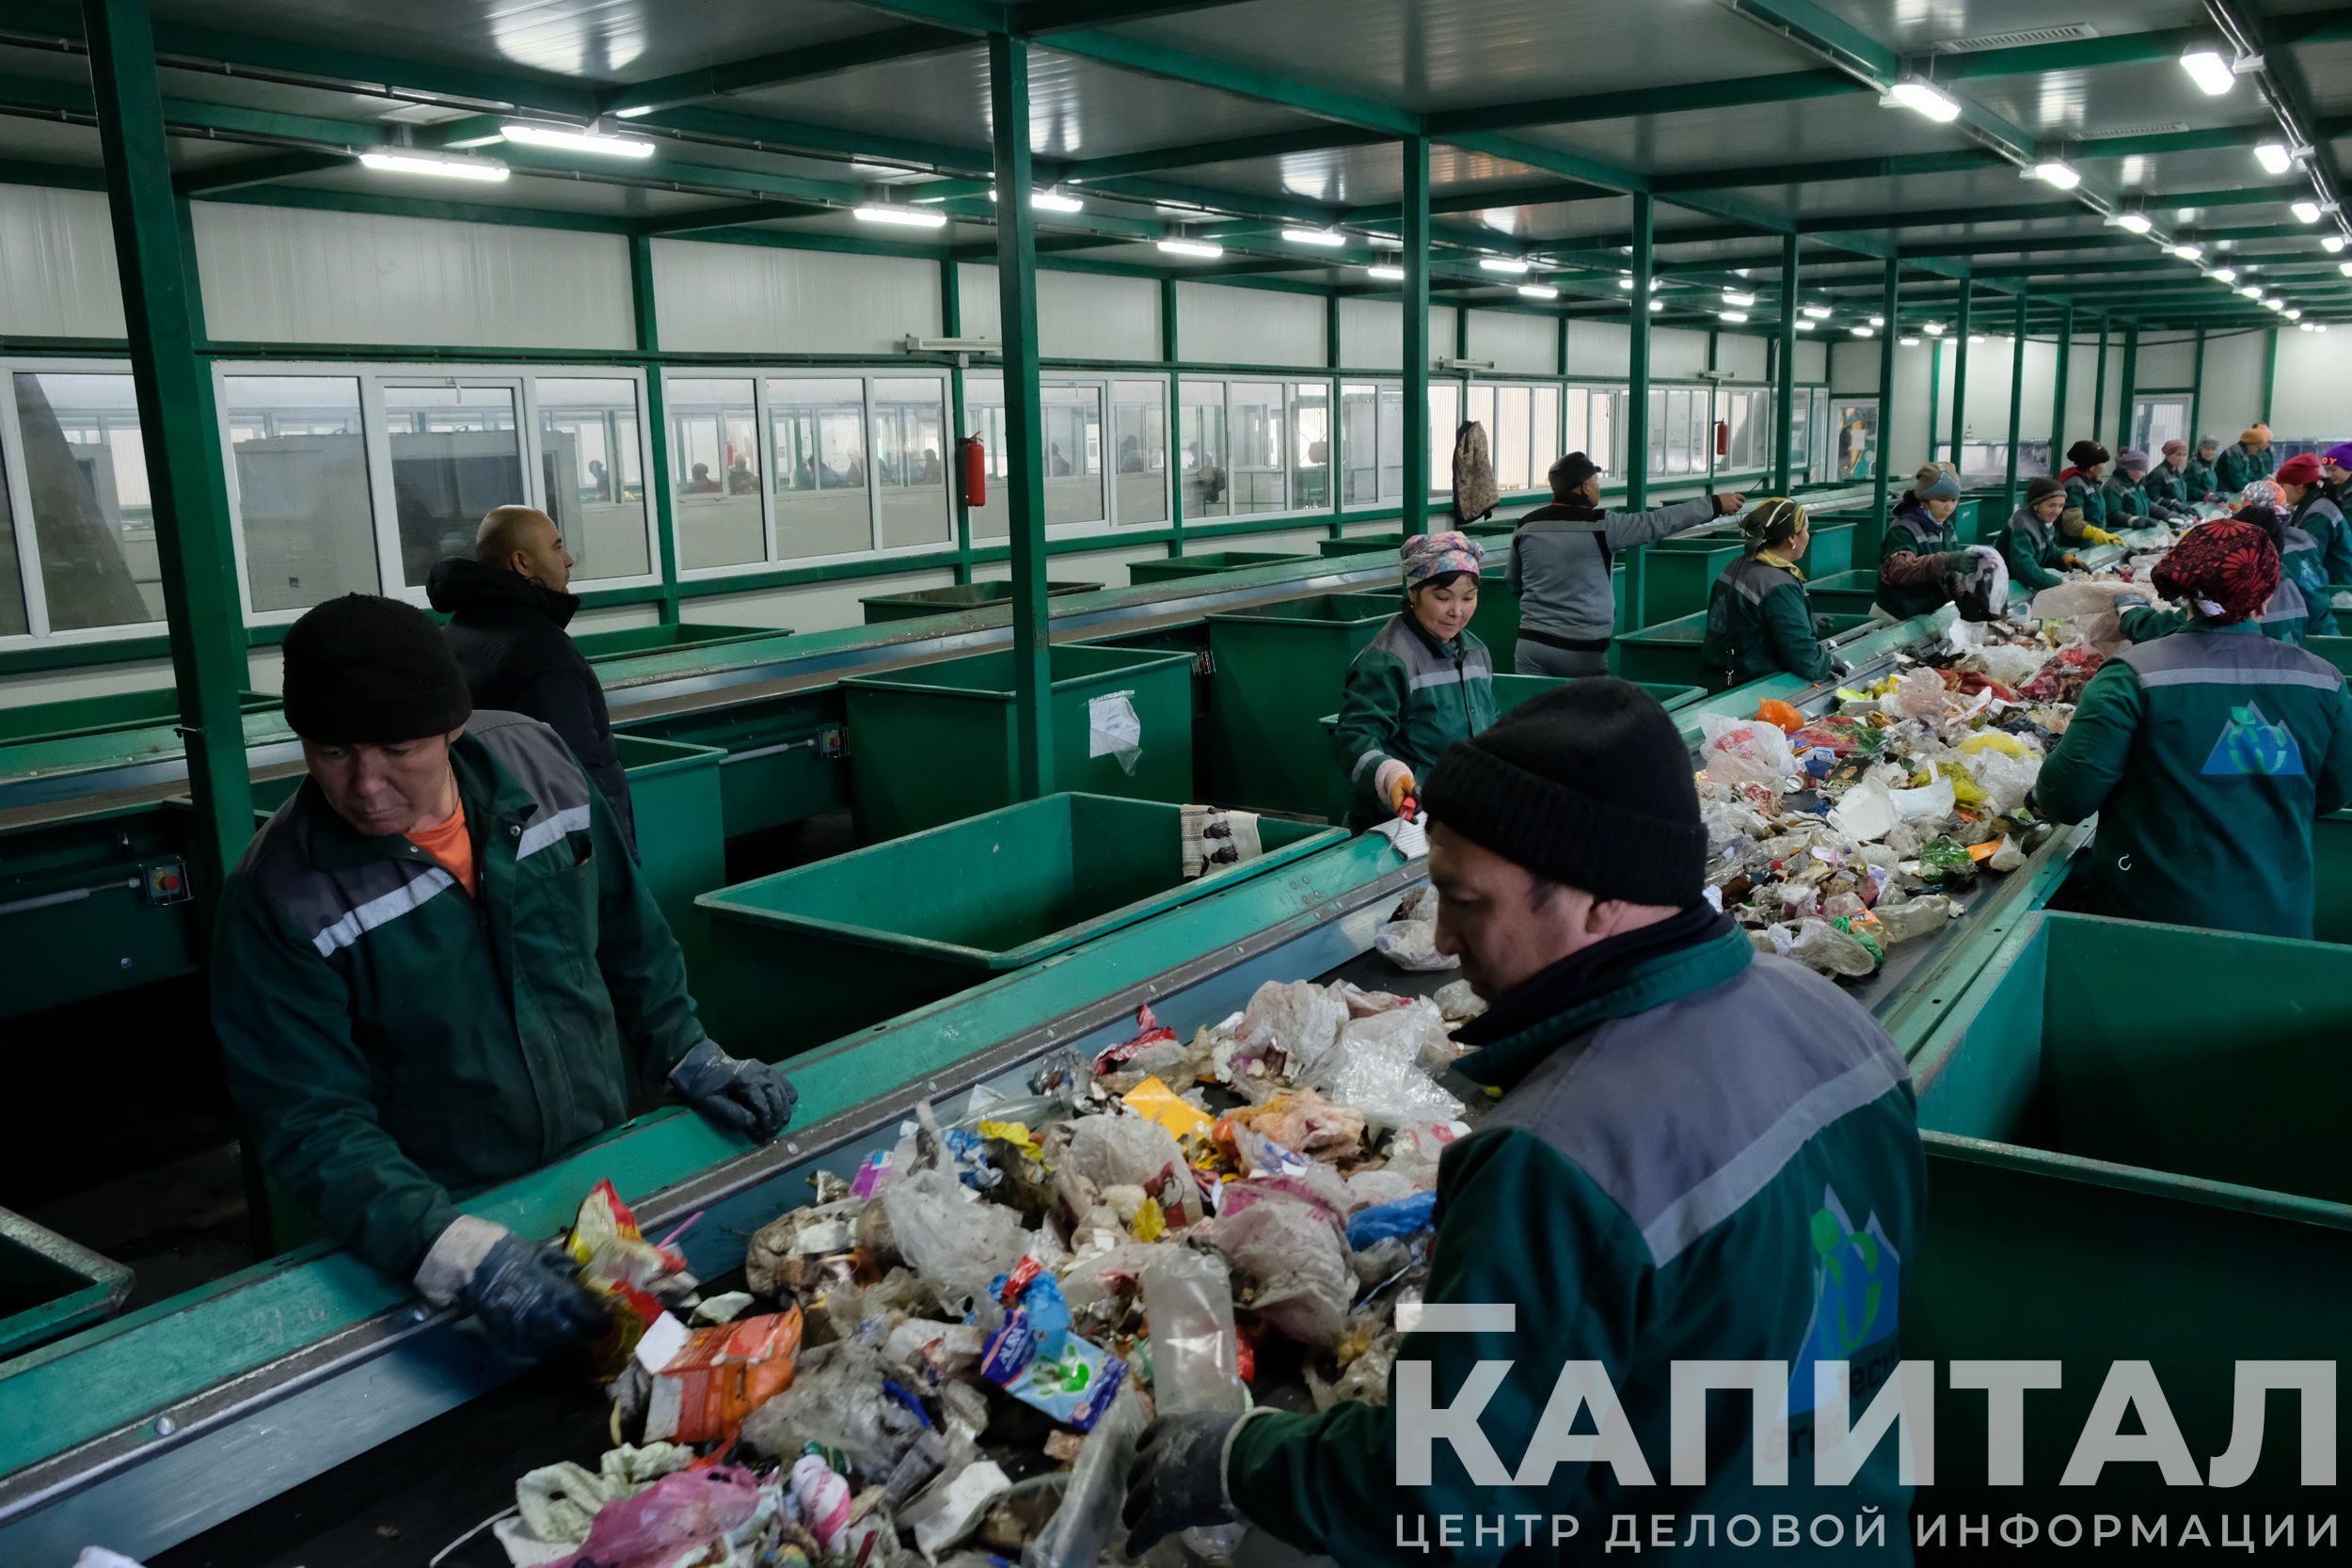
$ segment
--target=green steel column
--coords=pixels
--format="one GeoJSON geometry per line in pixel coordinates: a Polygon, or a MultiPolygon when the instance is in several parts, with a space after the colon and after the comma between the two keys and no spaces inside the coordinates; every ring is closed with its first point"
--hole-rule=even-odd
{"type": "Polygon", "coordinates": [[[2122,363],[2119,392],[2120,432],[2115,450],[2120,451],[2130,445],[2133,421],[2133,405],[2136,395],[2137,357],[2138,340],[2138,326],[2135,322],[2126,327],[2122,363]]]}
{"type": "Polygon", "coordinates": [[[1428,261],[1430,239],[1428,142],[1423,136],[1407,136],[1400,144],[1403,169],[1401,263],[1406,274],[1402,290],[1402,356],[1405,439],[1401,524],[1406,535],[1426,531],[1432,481],[1429,394],[1430,368],[1428,261]]]}
{"type": "Polygon", "coordinates": [[[988,39],[995,185],[1000,193],[1016,193],[995,204],[996,241],[1008,456],[1007,498],[1010,551],[1015,667],[1016,780],[1018,799],[1035,799],[1053,790],[1045,511],[1033,213],[1024,195],[1032,188],[1026,40],[998,32],[988,39]]]}
{"type": "Polygon", "coordinates": [[[2074,309],[2069,304],[2061,308],[2058,334],[2053,390],[2052,461],[2055,471],[2060,456],[2070,444],[2066,435],[2067,406],[2070,391],[2071,349],[2074,309]]]}
{"type": "MultiPolygon", "coordinates": [[[[1944,343],[1941,337],[1922,340],[1931,352],[1930,377],[1927,401],[1929,458],[1932,461],[1932,449],[1935,443],[1935,412],[1941,400],[1941,384],[1944,343]]],[[[1955,447],[1953,461],[1956,469],[1959,463],[1959,452],[1955,447]]]]}
{"type": "Polygon", "coordinates": [[[2022,394],[2028,296],[2022,289],[2016,296],[2013,328],[2010,404],[2008,431],[2008,452],[2002,509],[2004,513],[2015,503],[2018,486],[2019,447],[2022,436],[2022,394]]]}
{"type": "MultiPolygon", "coordinates": [[[[1555,373],[1564,377],[1568,373],[1569,355],[1569,318],[1565,312],[1556,318],[1555,373]]],[[[1563,405],[1565,420],[1565,398],[1563,405]]]]}
{"type": "Polygon", "coordinates": [[[2104,426],[2104,400],[2111,328],[2110,319],[2102,313],[2100,338],[2094,378],[2094,401],[2092,425],[2093,435],[2104,426]]]}
{"type": "Polygon", "coordinates": [[[1953,345],[1952,408],[1950,436],[1955,467],[1964,469],[1963,456],[1966,429],[1966,381],[1969,353],[1969,340],[1972,329],[1972,283],[1963,282],[1958,300],[1956,318],[1950,334],[1953,345]]]}
{"type": "Polygon", "coordinates": [[[644,486],[656,532],[661,590],[659,610],[660,624],[675,625],[680,617],[680,590],[665,401],[660,368],[654,358],[660,352],[658,320],[650,238],[637,234],[629,238],[629,261],[636,348],[645,357],[645,416],[650,440],[652,470],[644,486]]]}
{"type": "MultiPolygon", "coordinates": [[[[209,331],[204,311],[191,200],[183,196],[175,200],[180,244],[186,277],[191,281],[187,300],[191,338],[199,347],[198,386],[202,430],[209,432],[220,430],[211,361],[209,331]]],[[[222,528],[213,539],[219,558],[218,570],[233,584],[236,575],[233,542],[227,528],[222,528]]],[[[230,628],[239,667],[246,668],[249,641],[241,615],[232,619],[230,628]]],[[[220,499],[225,514],[225,489],[220,499]]]]}
{"type": "MultiPolygon", "coordinates": [[[[1626,413],[1627,455],[1625,464],[1626,507],[1638,512],[1645,506],[1651,336],[1648,304],[1654,273],[1654,198],[1645,192],[1632,195],[1632,243],[1631,268],[1633,276],[1629,330],[1628,403],[1626,413]]],[[[1627,603],[1640,606],[1642,558],[1639,550],[1629,553],[1627,603]]]]}
{"type": "Polygon", "coordinates": [[[1883,324],[1880,336],[1879,420],[1874,466],[1874,495],[1873,515],[1883,534],[1886,518],[1892,453],[1893,407],[1896,351],[1899,332],[1899,261],[1891,256],[1883,262],[1882,311],[1883,324]]]}
{"type": "MultiPolygon", "coordinates": [[[[953,355],[948,371],[948,429],[951,434],[944,458],[947,461],[955,528],[956,561],[952,571],[957,585],[969,584],[973,566],[969,525],[969,508],[962,477],[961,449],[957,441],[966,431],[965,354],[953,355]]],[[[962,336],[959,262],[950,254],[939,260],[942,335],[951,339],[962,336]]]]}
{"type": "MultiPolygon", "coordinates": [[[[2260,421],[2266,426],[2271,417],[2277,365],[2279,336],[2278,329],[2274,326],[2265,335],[2264,368],[2261,394],[2261,409],[2260,421]]],[[[2132,331],[2136,340],[2136,325],[2132,331]]]]}
{"type": "MultiPolygon", "coordinates": [[[[1158,283],[1161,351],[1162,358],[1174,367],[1178,359],[1179,313],[1176,279],[1172,277],[1163,277],[1158,283]]],[[[1170,557],[1184,554],[1184,533],[1183,490],[1181,468],[1170,487],[1170,557]]],[[[1181,409],[1182,387],[1181,370],[1171,372],[1172,409],[1181,409]]]]}
{"type": "Polygon", "coordinates": [[[2200,327],[2196,334],[2193,354],[2191,402],[2187,436],[2192,456],[2202,438],[2201,427],[2201,378],[2206,339],[2206,329],[2200,327]]]}
{"type": "Polygon", "coordinates": [[[206,372],[195,341],[193,287],[167,150],[151,22],[145,0],[85,0],[84,21],[140,425],[196,830],[191,835],[192,886],[206,936],[222,882],[252,834],[252,800],[238,702],[247,678],[239,597],[232,570],[217,423],[207,420],[206,372]]]}
{"type": "Polygon", "coordinates": [[[1799,308],[1800,240],[1795,233],[1783,236],[1780,277],[1781,299],[1774,347],[1775,401],[1773,473],[1778,490],[1785,495],[1793,487],[1793,405],[1795,398],[1794,352],[1799,308]]]}

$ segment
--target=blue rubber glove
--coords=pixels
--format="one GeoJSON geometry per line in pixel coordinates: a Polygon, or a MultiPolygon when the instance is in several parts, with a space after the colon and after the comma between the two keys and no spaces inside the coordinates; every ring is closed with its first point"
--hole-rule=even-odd
{"type": "Polygon", "coordinates": [[[430,1300],[474,1313],[498,1347],[516,1354],[539,1354],[604,1330],[611,1321],[600,1302],[579,1284],[575,1261],[559,1247],[534,1244],[480,1218],[466,1215],[453,1224],[437,1243],[416,1281],[430,1300]]]}
{"type": "Polygon", "coordinates": [[[688,1052],[670,1074],[670,1081],[683,1099],[712,1120],[761,1143],[773,1138],[787,1124],[797,1102],[797,1092],[784,1075],[767,1062],[732,1057],[707,1038],[688,1052]]]}
{"type": "Polygon", "coordinates": [[[1146,1433],[1131,1471],[1121,1519],[1128,1532],[1126,1553],[1136,1560],[1166,1536],[1189,1528],[1233,1522],[1238,1516],[1226,1492],[1224,1471],[1226,1449],[1240,1417],[1217,1412],[1160,1417],[1146,1433]]]}

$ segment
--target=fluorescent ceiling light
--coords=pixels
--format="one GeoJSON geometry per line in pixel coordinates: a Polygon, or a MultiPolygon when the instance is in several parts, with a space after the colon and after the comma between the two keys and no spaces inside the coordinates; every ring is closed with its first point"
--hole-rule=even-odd
{"type": "Polygon", "coordinates": [[[1873,329],[1867,326],[1856,325],[1850,328],[1851,334],[1862,338],[1868,338],[1873,336],[1873,329]]]}
{"type": "Polygon", "coordinates": [[[1295,244],[1329,247],[1342,246],[1347,243],[1347,235],[1336,230],[1287,228],[1281,230],[1281,239],[1295,244]]]}
{"type": "Polygon", "coordinates": [[[1364,268],[1365,273],[1373,278],[1384,281],[1405,281],[1406,270],[1399,266],[1374,264],[1364,268]]]}
{"type": "Polygon", "coordinates": [[[1950,123],[1959,118],[1962,109],[1958,103],[1931,84],[1914,79],[1897,83],[1881,100],[1882,106],[1904,106],[1938,123],[1950,123]]]}
{"type": "Polygon", "coordinates": [[[1915,335],[1906,335],[1898,340],[1902,346],[1920,346],[1921,339],[1915,335]]]}
{"type": "Polygon", "coordinates": [[[611,135],[591,130],[522,121],[502,123],[500,134],[510,143],[604,156],[638,159],[651,156],[657,148],[654,140],[641,136],[611,135]]]}
{"type": "Polygon", "coordinates": [[[1648,302],[1647,309],[1653,313],[1661,311],[1665,308],[1663,301],[1653,296],[1648,302]]]}
{"type": "Polygon", "coordinates": [[[2081,183],[2080,172],[2065,162],[2053,160],[2036,163],[2024,172],[2030,177],[2040,180],[2060,190],[2072,190],[2081,183]]]}
{"type": "Polygon", "coordinates": [[[2209,276],[2227,284],[2233,284],[2238,275],[2234,267],[2222,266],[2212,269],[2209,276]]]}
{"type": "Polygon", "coordinates": [[[1745,324],[1749,319],[1748,314],[1743,311],[1727,309],[1719,312],[1719,319],[1726,323],[1739,324],[1745,324]]]}
{"type": "Polygon", "coordinates": [[[615,118],[626,119],[641,118],[653,112],[650,106],[623,108],[615,111],[615,118]]]}
{"type": "MultiPolygon", "coordinates": [[[[1030,205],[1033,210],[1070,214],[1083,211],[1086,205],[1082,199],[1068,196],[1057,189],[1039,189],[1031,192],[1030,205]]],[[[998,198],[996,191],[993,189],[988,194],[990,200],[994,201],[998,198]]]]}
{"type": "Polygon", "coordinates": [[[1529,263],[1522,259],[1484,256],[1479,259],[1479,264],[1482,269],[1499,273],[1514,275],[1524,275],[1530,270],[1529,263]]]}
{"type": "Polygon", "coordinates": [[[2316,201],[2307,199],[2292,202],[2290,209],[2294,216],[2300,222],[2307,224],[2316,224],[2322,215],[2322,209],[2316,201]]]}
{"type": "Polygon", "coordinates": [[[1560,293],[1560,290],[1553,286],[1538,283],[1524,283],[1518,286],[1518,293],[1522,296],[1539,299],[1556,299],[1560,293]]]}
{"type": "Polygon", "coordinates": [[[1753,293],[1725,289],[1723,293],[1723,298],[1725,305],[1736,308],[1745,308],[1754,306],[1756,302],[1756,296],[1753,293]]]}
{"type": "Polygon", "coordinates": [[[1213,259],[1223,255],[1223,245],[1215,242],[1178,237],[1162,238],[1157,243],[1157,248],[1164,253],[1203,259],[1213,259]]]}
{"type": "Polygon", "coordinates": [[[1968,334],[1967,341],[1971,344],[1980,344],[1986,341],[1985,335],[1977,333],[1968,334]]]}
{"type": "Polygon", "coordinates": [[[2202,248],[2199,244],[2173,244],[2167,247],[2169,254],[2182,261],[2192,262],[2199,261],[2202,256],[2202,248]]]}
{"type": "Polygon", "coordinates": [[[2240,295],[2245,297],[2258,299],[2262,296],[2262,290],[2260,285],[2250,283],[2240,287],[2236,291],[2240,295]]]}
{"type": "Polygon", "coordinates": [[[2300,309],[2288,309],[2282,313],[2290,320],[2299,321],[2302,315],[2300,309]]]}
{"type": "Polygon", "coordinates": [[[1883,327],[1886,324],[1885,317],[1874,314],[1868,318],[1868,325],[1873,327],[1883,327]]]}
{"type": "Polygon", "coordinates": [[[868,205],[853,208],[853,216],[859,220],[880,224],[926,229],[938,229],[946,227],[948,220],[944,214],[904,206],[887,205],[868,205]]]}
{"type": "Polygon", "coordinates": [[[2254,156],[2265,171],[2274,175],[2284,175],[2292,165],[2288,150],[2282,143],[2265,142],[2256,146],[2253,150],[2254,156]]]}
{"type": "Polygon", "coordinates": [[[362,152],[360,162],[367,167],[382,171],[495,182],[509,179],[509,167],[497,160],[397,150],[362,152]]]}
{"type": "Polygon", "coordinates": [[[2229,61],[2217,52],[2208,50],[2187,52],[2180,56],[2180,64],[2200,89],[2208,96],[2218,96],[2228,93],[2234,85],[2235,77],[2229,61]]]}
{"type": "Polygon", "coordinates": [[[1809,319],[1801,319],[1792,324],[1795,330],[1800,331],[1811,331],[1817,329],[1817,323],[1809,319]]]}
{"type": "Polygon", "coordinates": [[[1803,308],[1803,315],[1817,321],[1827,320],[1832,314],[1832,309],[1826,306],[1806,306],[1803,308]]]}
{"type": "Polygon", "coordinates": [[[2339,263],[2340,272],[2346,277],[2352,277],[2352,260],[2339,263]]]}
{"type": "Polygon", "coordinates": [[[2106,223],[2136,235],[2146,235],[2153,228],[2153,222],[2145,214],[2137,212],[2123,212],[2111,214],[2106,219],[2106,223]]]}
{"type": "Polygon", "coordinates": [[[1624,292],[1632,292],[1634,288],[1634,281],[1630,276],[1621,274],[1617,281],[1617,287],[1624,292]]]}
{"type": "Polygon", "coordinates": [[[2341,234],[2329,234],[2323,237],[2322,242],[2323,247],[2330,254],[2341,253],[2345,247],[2346,242],[2341,234]]]}
{"type": "Polygon", "coordinates": [[[1923,324],[1923,328],[1926,333],[1932,336],[1941,336],[1946,330],[1944,324],[1936,322],[1928,322],[1923,324]]]}

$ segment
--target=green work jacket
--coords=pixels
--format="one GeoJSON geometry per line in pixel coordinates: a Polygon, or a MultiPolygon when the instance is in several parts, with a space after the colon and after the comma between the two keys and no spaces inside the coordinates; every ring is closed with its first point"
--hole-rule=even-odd
{"type": "Polygon", "coordinates": [[[1349,783],[1350,820],[1359,827],[1387,819],[1392,813],[1375,783],[1381,764],[1391,759],[1402,762],[1420,782],[1448,747],[1487,728],[1497,718],[1491,655],[1482,641],[1467,629],[1448,643],[1431,637],[1408,610],[1397,614],[1357,657],[1349,671],[1332,741],[1336,757],[1349,783]]]}
{"type": "Polygon", "coordinates": [[[2106,515],[2098,525],[2116,531],[2145,526],[2149,514],[2148,499],[2141,486],[2128,483],[2119,475],[2107,477],[2100,489],[2106,515]]]}
{"type": "Polygon", "coordinates": [[[1801,576],[1790,566],[1769,562],[1755,556],[1740,556],[1724,570],[1710,589],[1706,627],[1700,649],[1702,668],[1710,684],[1722,689],[1778,673],[1789,673],[1815,684],[1830,678],[1833,655],[1817,634],[1813,615],[1801,576]]]}
{"type": "Polygon", "coordinates": [[[478,898],[406,837],[361,835],[307,782],[263,826],[225,886],[213,967],[213,1022],[225,1053],[231,1092],[267,1171],[334,1236],[383,1270],[405,1280],[456,1212],[450,1191],[516,1177],[619,1123],[702,1037],[679,949],[599,795],[552,729],[516,714],[477,710],[451,753],[476,861],[478,898]]]}
{"type": "MultiPolygon", "coordinates": [[[[1478,1130],[1445,1151],[1438,1173],[1426,1308],[1485,1307],[1488,1320],[1460,1332],[1407,1334],[1385,1406],[1346,1402],[1316,1414],[1258,1413],[1235,1433],[1227,1454],[1228,1491],[1244,1518],[1301,1550],[1348,1564],[1598,1561],[1613,1513],[1652,1513],[1675,1463],[1667,1386],[1676,1361],[1782,1363],[1790,1421],[1786,1486],[1756,1486],[1746,1396],[1708,1419],[1704,1483],[1672,1492],[1677,1515],[1876,1511],[1886,1522],[1880,1544],[1836,1552],[1839,1562],[1910,1563],[1909,1499],[1891,1442],[1879,1444],[1848,1487],[1816,1488],[1810,1450],[1817,1360],[1850,1361],[1852,1410],[1860,1412],[1900,1357],[1901,1277],[1921,1239],[1926,1179],[1909,1075],[1883,1029],[1832,982],[1784,959],[1757,955],[1737,928],[1629,962],[1555,1012],[1496,1003],[1512,1022],[1459,1065],[1466,1077],[1504,1091],[1478,1130]],[[1569,1366],[1606,1376],[1647,1474],[1578,1457],[1523,1474],[1554,1387],[1569,1366]],[[1413,1363],[1426,1364],[1430,1404],[1449,1404],[1485,1362],[1504,1370],[1474,1419],[1500,1469],[1532,1483],[1502,1486],[1474,1479],[1454,1443],[1430,1443],[1426,1481],[1405,1481],[1399,1463],[1415,1449],[1399,1384],[1413,1363]],[[1468,1517],[1545,1516],[1532,1544],[1510,1523],[1502,1541],[1473,1535],[1468,1517]],[[1551,1517],[1578,1518],[1573,1548],[1553,1545],[1551,1517]]],[[[1750,1560],[1719,1539],[1664,1554],[1679,1564],[1750,1560]]]]}
{"type": "Polygon", "coordinates": [[[2313,822],[2352,797],[2352,698],[2335,667],[2246,623],[2219,626],[2203,622],[2126,649],[2095,674],[2036,784],[2041,808],[2060,821],[2099,817],[2090,867],[2097,907],[2123,917],[2305,939],[2313,932],[2313,822]]]}
{"type": "Polygon", "coordinates": [[[2187,506],[2201,499],[2202,491],[2191,494],[2191,480],[2185,472],[2173,470],[2169,464],[2160,462],[2146,474],[2141,488],[2150,502],[2165,502],[2179,506],[2187,506]]]}
{"type": "Polygon", "coordinates": [[[2192,502],[2201,502],[2220,497],[2222,487],[2215,466],[2192,455],[2185,464],[2184,470],[2184,483],[2186,499],[2192,502]]]}
{"type": "Polygon", "coordinates": [[[2007,522],[2002,537],[2002,550],[2012,582],[2035,594],[2063,582],[2062,561],[2071,553],[2056,536],[2055,525],[2045,523],[2029,508],[2020,507],[2007,522]]]}
{"type": "Polygon", "coordinates": [[[2241,495],[2248,484],[2272,471],[2266,449],[2260,452],[2249,451],[2242,442],[2233,444],[2221,451],[2216,466],[2217,486],[2233,502],[2241,495]]]}
{"type": "Polygon", "coordinates": [[[2105,482],[2092,482],[2080,473],[2072,473],[2064,479],[2068,508],[2080,510],[2087,526],[2105,529],[2107,525],[2109,507],[2105,482]]]}
{"type": "Polygon", "coordinates": [[[2333,498],[2316,489],[2307,494],[2293,515],[2292,525],[2311,536],[2318,552],[2320,569],[2328,584],[2352,584],[2352,522],[2348,522],[2341,506],[2333,498]]]}

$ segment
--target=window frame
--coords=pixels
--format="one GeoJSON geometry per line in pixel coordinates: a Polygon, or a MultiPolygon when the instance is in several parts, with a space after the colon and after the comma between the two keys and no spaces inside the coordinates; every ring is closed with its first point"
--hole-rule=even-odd
{"type": "MultiPolygon", "coordinates": [[[[1046,537],[1053,540],[1097,537],[1146,529],[1172,527],[1176,513],[1176,483],[1182,461],[1180,398],[1184,381],[1226,387],[1232,378],[1221,373],[1188,377],[1165,370],[1143,368],[1131,371],[1075,372],[1049,371],[1041,373],[1040,386],[1089,387],[1097,395],[1103,436],[1100,473],[1104,515],[1097,519],[1046,524],[1046,537]],[[1117,451],[1118,402],[1112,388],[1118,383],[1152,382],[1160,387],[1159,415],[1166,456],[1161,470],[1160,516],[1122,522],[1119,515],[1117,451]]],[[[998,362],[972,367],[964,375],[964,423],[972,435],[983,436],[981,409],[1003,409],[1004,367],[998,362]],[[977,388],[993,385],[1001,390],[994,402],[977,396],[977,388]]],[[[998,484],[1009,475],[1009,458],[1001,442],[989,447],[984,440],[990,483],[998,484]]],[[[975,507],[971,545],[975,550],[1008,548],[1009,536],[982,539],[977,531],[978,507],[975,507]]],[[[1227,412],[1226,466],[1231,468],[1230,389],[1219,399],[1227,412]]],[[[947,548],[956,547],[952,533],[947,548]]]]}
{"type": "MultiPolygon", "coordinates": [[[[110,626],[51,630],[45,578],[40,556],[14,383],[18,374],[90,374],[133,376],[129,359],[88,356],[57,356],[0,355],[0,482],[8,486],[11,532],[17,550],[18,585],[24,596],[26,632],[0,637],[0,652],[78,644],[101,644],[152,637],[168,628],[165,616],[110,626]]],[[[142,439],[147,409],[139,407],[142,439]]]]}

